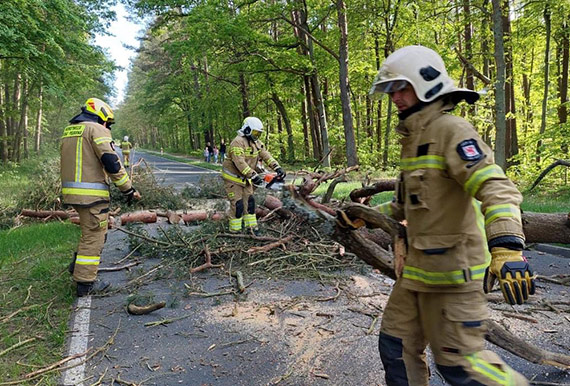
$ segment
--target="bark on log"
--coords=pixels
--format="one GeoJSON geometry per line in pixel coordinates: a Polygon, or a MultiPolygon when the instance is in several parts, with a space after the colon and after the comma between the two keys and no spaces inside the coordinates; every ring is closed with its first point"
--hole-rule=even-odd
{"type": "Polygon", "coordinates": [[[267,195],[262,205],[271,210],[277,209],[277,213],[282,217],[286,219],[290,218],[293,214],[288,210],[281,207],[283,207],[283,203],[276,197],[271,195],[267,195]]]}
{"type": "Polygon", "coordinates": [[[355,189],[351,191],[350,196],[351,201],[356,202],[360,202],[360,198],[365,198],[381,192],[388,191],[394,191],[397,180],[395,179],[383,179],[369,186],[366,186],[360,189],[355,189]]]}
{"type": "Polygon", "coordinates": [[[157,214],[154,212],[135,212],[131,213],[125,214],[120,217],[121,221],[121,225],[125,225],[125,224],[134,222],[153,223],[157,222],[157,214]]]}
{"type": "Polygon", "coordinates": [[[74,211],[64,211],[58,210],[54,211],[42,210],[35,210],[23,209],[19,215],[28,217],[37,218],[47,218],[62,219],[66,219],[78,216],[78,213],[74,211]]]}
{"type": "Polygon", "coordinates": [[[540,213],[526,212],[522,214],[523,228],[527,244],[528,243],[557,243],[570,244],[570,214],[560,213],[540,213]]]}
{"type": "Polygon", "coordinates": [[[136,315],[142,315],[150,313],[154,311],[162,308],[165,307],[166,303],[164,302],[159,302],[161,303],[156,303],[145,306],[138,306],[132,303],[128,305],[127,309],[129,313],[129,314],[136,315]]]}

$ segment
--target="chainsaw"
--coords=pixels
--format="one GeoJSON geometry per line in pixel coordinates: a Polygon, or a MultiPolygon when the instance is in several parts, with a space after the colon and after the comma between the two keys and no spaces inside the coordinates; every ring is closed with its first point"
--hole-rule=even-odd
{"type": "Polygon", "coordinates": [[[271,190],[275,190],[277,191],[281,190],[284,184],[284,178],[280,176],[277,175],[277,173],[264,173],[259,175],[262,177],[263,183],[263,184],[256,187],[260,187],[271,190]]]}

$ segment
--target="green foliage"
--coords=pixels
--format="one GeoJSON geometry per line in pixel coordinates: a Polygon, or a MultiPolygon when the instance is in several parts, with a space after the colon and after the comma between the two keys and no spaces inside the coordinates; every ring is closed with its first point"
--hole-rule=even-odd
{"type": "MultiPolygon", "coordinates": [[[[74,225],[54,222],[46,224],[37,224],[0,232],[0,291],[5,295],[0,316],[3,321],[3,327],[0,331],[0,346],[5,349],[27,339],[36,338],[30,343],[10,351],[0,358],[0,372],[3,381],[18,379],[30,371],[32,366],[43,367],[49,363],[57,362],[64,354],[68,320],[72,309],[71,305],[74,299],[74,291],[67,268],[80,233],[79,228],[74,225]]],[[[43,384],[56,384],[58,377],[57,372],[42,376],[43,384]]],[[[38,383],[37,378],[32,383],[38,383]]]]}

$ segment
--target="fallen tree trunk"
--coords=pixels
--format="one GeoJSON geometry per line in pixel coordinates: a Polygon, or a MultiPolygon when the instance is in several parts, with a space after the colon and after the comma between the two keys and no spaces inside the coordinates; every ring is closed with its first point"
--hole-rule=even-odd
{"type": "Polygon", "coordinates": [[[52,211],[44,210],[35,210],[23,209],[19,215],[34,218],[47,218],[62,219],[66,219],[78,216],[78,213],[74,211],[68,211],[56,210],[52,211]]]}
{"type": "Polygon", "coordinates": [[[527,243],[557,243],[570,244],[570,213],[540,213],[526,212],[522,214],[523,227],[526,240],[527,243]]]}

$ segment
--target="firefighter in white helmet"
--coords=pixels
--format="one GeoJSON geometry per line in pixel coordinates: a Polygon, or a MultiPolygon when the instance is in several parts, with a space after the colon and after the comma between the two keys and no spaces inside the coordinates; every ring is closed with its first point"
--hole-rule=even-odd
{"type": "Polygon", "coordinates": [[[128,136],[124,136],[123,141],[121,141],[120,147],[122,151],[124,160],[124,165],[127,169],[130,165],[130,153],[133,146],[131,142],[129,142],[129,138],[128,136]]]}
{"type": "Polygon", "coordinates": [[[420,46],[407,46],[394,52],[385,60],[371,88],[371,93],[387,93],[398,109],[400,121],[397,131],[401,136],[401,170],[393,200],[375,208],[399,221],[407,220],[407,227],[405,260],[384,312],[379,340],[380,355],[384,366],[387,385],[428,385],[429,373],[424,349],[429,344],[439,371],[448,383],[454,385],[527,385],[527,380],[508,366],[494,353],[485,349],[485,320],[488,316],[485,294],[498,282],[508,304],[523,304],[534,291],[534,276],[522,253],[524,242],[520,208],[522,196],[500,167],[494,163],[493,154],[472,125],[462,118],[448,113],[462,100],[472,105],[480,96],[474,91],[455,87],[440,56],[431,49],[420,46]]]}
{"type": "Polygon", "coordinates": [[[230,143],[227,156],[223,163],[222,176],[227,196],[230,202],[229,223],[230,232],[240,232],[243,226],[256,234],[258,229],[255,211],[255,200],[253,194],[253,187],[262,185],[263,181],[261,176],[255,171],[259,160],[263,161],[271,167],[281,179],[285,177],[284,171],[259,139],[263,130],[263,125],[260,119],[253,117],[246,117],[234,140],[230,143]]]}
{"type": "Polygon", "coordinates": [[[110,128],[114,121],[114,113],[106,103],[96,98],[89,98],[83,107],[81,113],[71,119],[70,124],[64,129],[61,145],[61,174],[63,201],[65,205],[70,205],[79,213],[81,236],[77,250],[69,269],[77,286],[77,295],[81,297],[105,289],[109,284],[96,280],[99,262],[106,236],[110,199],[109,184],[111,180],[125,196],[129,202],[133,199],[140,199],[140,195],[134,188],[113,147],[110,128]]]}

